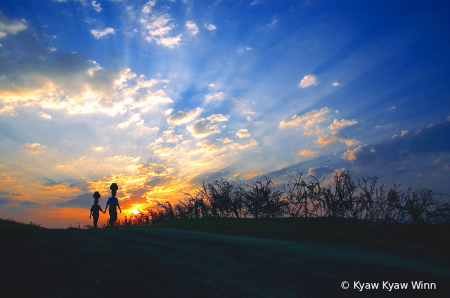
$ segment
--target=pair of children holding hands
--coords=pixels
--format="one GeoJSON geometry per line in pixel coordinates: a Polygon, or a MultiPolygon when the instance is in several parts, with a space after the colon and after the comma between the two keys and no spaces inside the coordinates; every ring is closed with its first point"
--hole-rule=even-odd
{"type": "Polygon", "coordinates": [[[94,228],[97,228],[97,225],[100,211],[104,213],[105,213],[109,205],[109,216],[110,214],[109,225],[112,226],[116,222],[117,218],[117,207],[119,210],[121,214],[121,210],[120,208],[118,198],[117,200],[116,195],[118,187],[116,183],[112,183],[110,187],[112,196],[109,198],[106,204],[105,211],[103,211],[99,204],[98,206],[99,199],[101,196],[99,192],[95,192],[93,196],[94,198],[94,206],[93,204],[90,210],[90,218],[93,217],[93,220],[94,228]]]}

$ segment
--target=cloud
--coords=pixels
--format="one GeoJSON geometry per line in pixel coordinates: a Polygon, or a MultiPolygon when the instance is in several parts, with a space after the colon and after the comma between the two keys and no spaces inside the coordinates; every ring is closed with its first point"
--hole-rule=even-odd
{"type": "Polygon", "coordinates": [[[280,128],[283,128],[287,126],[296,126],[303,125],[303,128],[306,129],[310,128],[313,124],[319,123],[325,120],[325,116],[330,113],[334,111],[326,106],[325,108],[323,108],[319,111],[314,110],[305,114],[300,116],[294,115],[290,120],[286,121],[281,121],[279,125],[280,128]]]}
{"type": "Polygon", "coordinates": [[[27,208],[31,208],[40,207],[43,205],[41,203],[30,201],[18,201],[18,204],[23,207],[27,208]]]}
{"type": "Polygon", "coordinates": [[[31,143],[33,144],[26,143],[24,146],[29,149],[29,153],[32,154],[38,154],[43,153],[42,149],[43,149],[47,146],[43,146],[38,143],[31,143]]]}
{"type": "Polygon", "coordinates": [[[223,100],[225,98],[225,94],[224,92],[221,92],[217,93],[208,95],[207,94],[205,98],[206,102],[214,101],[218,100],[217,101],[223,100]]]}
{"type": "Polygon", "coordinates": [[[0,39],[1,39],[7,36],[8,34],[13,35],[17,34],[19,32],[24,30],[28,28],[28,27],[25,20],[21,19],[20,20],[16,19],[10,19],[6,18],[0,11],[0,39]]]}
{"type": "Polygon", "coordinates": [[[321,133],[323,130],[319,128],[318,128],[314,130],[305,131],[304,134],[304,135],[308,135],[317,134],[321,133]]]}
{"type": "Polygon", "coordinates": [[[144,122],[144,120],[140,118],[140,114],[136,113],[132,115],[131,116],[127,121],[119,123],[117,126],[119,128],[123,129],[128,127],[132,124],[136,124],[138,126],[142,126],[144,122]]]}
{"type": "Polygon", "coordinates": [[[39,114],[42,118],[51,120],[52,119],[51,115],[47,114],[43,112],[40,112],[39,114]]]}
{"type": "Polygon", "coordinates": [[[331,167],[327,166],[323,166],[325,167],[321,167],[309,168],[308,174],[306,175],[310,175],[315,177],[319,179],[329,174],[332,174],[334,171],[331,167]]]}
{"type": "Polygon", "coordinates": [[[225,144],[232,143],[234,142],[230,139],[228,138],[220,138],[222,139],[217,139],[218,141],[223,143],[225,144]]]}
{"type": "Polygon", "coordinates": [[[239,130],[236,134],[239,138],[247,138],[251,136],[251,132],[250,134],[247,129],[243,129],[239,130]]]}
{"type": "Polygon", "coordinates": [[[203,110],[199,107],[195,108],[197,109],[191,110],[180,111],[171,116],[167,119],[167,122],[172,125],[179,125],[183,124],[188,123],[195,119],[200,115],[203,110]]]}
{"type": "Polygon", "coordinates": [[[337,82],[335,82],[331,85],[335,86],[339,86],[340,84],[337,82]]]}
{"type": "Polygon", "coordinates": [[[396,106],[391,106],[393,107],[388,108],[388,111],[392,111],[396,109],[396,106]]]}
{"type": "Polygon", "coordinates": [[[200,118],[195,121],[193,125],[187,126],[188,131],[190,131],[192,136],[196,138],[203,138],[213,134],[219,133],[220,131],[216,125],[211,125],[209,120],[203,119],[205,118],[200,118]]]}
{"type": "MultiPolygon", "coordinates": [[[[6,59],[2,69],[8,70],[4,80],[0,80],[0,102],[3,106],[0,111],[3,114],[15,115],[18,108],[33,105],[37,105],[46,110],[59,110],[64,111],[71,115],[78,114],[88,114],[103,113],[115,116],[135,109],[140,110],[135,112],[146,112],[158,105],[173,102],[162,90],[153,91],[148,90],[163,80],[158,81],[154,79],[148,80],[143,75],[138,76],[129,69],[122,69],[116,66],[102,67],[97,63],[84,57],[78,53],[53,53],[51,57],[43,54],[36,50],[37,52],[18,57],[11,53],[6,53],[6,59]],[[27,68],[19,67],[27,62],[27,68]]],[[[50,113],[44,111],[40,115],[48,119],[50,113]]],[[[36,47],[39,47],[40,41],[35,39],[36,47]]],[[[16,46],[21,50],[21,43],[16,46]]],[[[36,38],[30,35],[30,39],[36,38]]]]}
{"type": "MultiPolygon", "coordinates": [[[[92,205],[93,205],[94,200],[93,198],[93,194],[89,193],[85,193],[77,196],[75,198],[64,201],[57,202],[56,201],[55,206],[60,207],[69,207],[67,206],[75,207],[88,208],[92,205]]],[[[107,201],[103,198],[106,201],[102,203],[105,203],[107,201]]]]}
{"type": "Polygon", "coordinates": [[[220,153],[237,150],[244,150],[258,145],[257,141],[251,140],[247,143],[243,145],[237,143],[229,142],[228,139],[217,139],[221,143],[214,142],[207,140],[200,141],[196,143],[197,149],[187,152],[188,155],[199,155],[197,154],[206,155],[211,157],[218,153],[220,153]],[[227,144],[221,147],[219,147],[223,144],[227,144]]]}
{"type": "Polygon", "coordinates": [[[328,135],[322,135],[318,137],[317,143],[322,147],[326,146],[334,142],[340,142],[344,143],[348,146],[358,143],[358,141],[353,139],[354,140],[350,140],[346,134],[341,133],[337,132],[334,132],[328,135]]]}
{"type": "Polygon", "coordinates": [[[194,35],[196,35],[199,31],[199,29],[195,22],[194,22],[191,20],[190,20],[186,22],[186,27],[189,33],[189,34],[194,35]]]}
{"type": "Polygon", "coordinates": [[[299,154],[299,155],[307,157],[312,156],[313,156],[318,153],[318,151],[310,150],[305,150],[303,151],[299,154]]]}
{"type": "Polygon", "coordinates": [[[422,127],[413,135],[406,134],[402,137],[391,138],[385,142],[374,144],[366,144],[355,149],[351,152],[347,151],[342,158],[349,160],[356,166],[364,166],[378,164],[385,166],[391,164],[408,161],[419,158],[425,153],[439,153],[450,152],[450,141],[447,136],[450,135],[450,122],[442,122],[431,126],[422,127]]]}
{"type": "Polygon", "coordinates": [[[351,120],[353,121],[343,119],[339,121],[336,118],[331,125],[330,124],[329,129],[333,130],[338,129],[345,126],[352,125],[356,124],[358,122],[354,120],[351,120]]]}
{"type": "Polygon", "coordinates": [[[90,30],[91,34],[97,39],[99,39],[109,34],[115,34],[115,29],[109,27],[102,30],[96,30],[94,29],[90,30]]]}
{"type": "Polygon", "coordinates": [[[216,25],[210,24],[205,23],[204,25],[204,29],[205,28],[210,31],[212,31],[216,29],[218,27],[214,26],[216,25]]]}
{"type": "Polygon", "coordinates": [[[138,171],[139,173],[153,176],[166,176],[170,174],[173,170],[172,168],[168,168],[165,164],[149,163],[146,163],[144,164],[140,164],[138,167],[138,171]]]}
{"type": "Polygon", "coordinates": [[[206,118],[206,119],[212,123],[215,122],[223,122],[228,120],[229,118],[229,116],[225,116],[221,114],[214,114],[210,116],[206,118]]]}
{"type": "Polygon", "coordinates": [[[6,197],[0,197],[0,206],[2,205],[6,205],[12,203],[11,199],[10,199],[6,197]]]}
{"type": "Polygon", "coordinates": [[[362,146],[360,146],[352,150],[347,150],[347,152],[344,152],[343,156],[341,158],[345,160],[356,160],[356,153],[361,151],[362,150],[362,146]]]}
{"type": "Polygon", "coordinates": [[[96,10],[97,12],[101,12],[102,10],[102,9],[99,2],[97,5],[96,1],[92,1],[91,3],[95,11],[96,10]]]}
{"type": "Polygon", "coordinates": [[[274,28],[275,26],[278,22],[277,16],[275,16],[272,21],[272,22],[266,25],[270,28],[274,28]]]}
{"type": "Polygon", "coordinates": [[[446,164],[444,167],[445,170],[450,170],[450,164],[446,164]]]}
{"type": "Polygon", "coordinates": [[[301,81],[298,87],[302,88],[306,88],[311,86],[315,86],[319,84],[317,76],[316,76],[313,74],[308,74],[310,75],[306,75],[301,81]]]}
{"type": "Polygon", "coordinates": [[[12,106],[3,106],[0,110],[0,115],[3,114],[7,114],[11,116],[15,116],[14,109],[14,107],[12,106]]]}
{"type": "MultiPolygon", "coordinates": [[[[171,31],[176,25],[172,22],[173,20],[169,14],[165,12],[158,12],[152,11],[157,1],[149,1],[142,7],[141,12],[140,22],[142,27],[142,34],[145,38],[146,41],[150,42],[154,41],[158,44],[162,45],[169,48],[173,48],[180,44],[182,34],[175,36],[170,36],[171,31]]],[[[190,24],[188,28],[190,28],[191,32],[195,31],[191,23],[188,21],[186,25],[190,24]]]]}

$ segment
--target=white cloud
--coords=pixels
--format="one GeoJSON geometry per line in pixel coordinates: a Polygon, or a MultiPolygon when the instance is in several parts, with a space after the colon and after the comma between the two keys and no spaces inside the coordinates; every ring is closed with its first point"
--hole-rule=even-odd
{"type": "Polygon", "coordinates": [[[218,93],[207,95],[206,95],[205,99],[207,102],[212,101],[219,100],[219,101],[224,99],[225,98],[225,94],[224,92],[220,92],[218,93]]]}
{"type": "Polygon", "coordinates": [[[180,111],[171,116],[167,119],[167,122],[172,125],[179,125],[184,124],[190,122],[195,119],[200,115],[203,110],[199,107],[193,110],[180,111]]]}
{"type": "Polygon", "coordinates": [[[280,128],[283,128],[287,126],[296,126],[303,125],[303,129],[308,129],[313,125],[317,123],[319,123],[325,120],[325,116],[334,111],[330,108],[326,107],[324,108],[323,108],[319,111],[314,110],[303,115],[299,116],[295,115],[289,120],[285,121],[281,121],[279,125],[280,128]]]}
{"type": "Polygon", "coordinates": [[[142,11],[143,13],[148,14],[152,11],[152,7],[155,6],[156,2],[157,1],[153,1],[151,0],[149,1],[143,6],[142,11]]]}
{"type": "Polygon", "coordinates": [[[101,12],[102,10],[102,9],[99,2],[97,5],[96,1],[92,1],[91,3],[95,11],[96,10],[97,12],[101,12]]]}
{"type": "Polygon", "coordinates": [[[51,115],[50,115],[42,112],[38,114],[43,118],[48,119],[52,119],[51,115]]]}
{"type": "Polygon", "coordinates": [[[139,126],[142,126],[144,122],[144,120],[140,118],[140,114],[136,113],[135,113],[126,121],[118,124],[117,127],[120,128],[126,128],[132,124],[135,124],[139,126]]]}
{"type": "Polygon", "coordinates": [[[169,48],[173,48],[180,44],[182,34],[175,36],[169,36],[172,30],[176,25],[172,22],[173,20],[169,14],[164,12],[154,12],[153,9],[157,1],[150,1],[145,4],[141,10],[140,22],[143,30],[142,34],[145,38],[146,41],[150,42],[154,41],[158,44],[162,45],[169,48]]]}
{"type": "Polygon", "coordinates": [[[395,107],[397,106],[391,106],[393,107],[388,108],[388,111],[392,111],[397,108],[395,107]]]}
{"type": "Polygon", "coordinates": [[[216,114],[212,115],[206,118],[206,119],[212,123],[215,122],[223,122],[228,120],[229,118],[229,116],[225,116],[221,114],[216,114]]]}
{"type": "Polygon", "coordinates": [[[393,125],[389,123],[388,124],[380,125],[376,126],[376,128],[383,128],[381,129],[388,128],[389,128],[393,125]]]}
{"type": "Polygon", "coordinates": [[[351,120],[353,121],[343,119],[340,121],[339,122],[336,118],[331,125],[330,124],[329,129],[333,130],[338,129],[345,126],[352,125],[356,124],[358,122],[354,120],[351,120]]]}
{"type": "Polygon", "coordinates": [[[277,16],[275,16],[272,21],[271,23],[267,24],[268,27],[272,28],[276,27],[275,26],[278,22],[277,16]]]}
{"type": "Polygon", "coordinates": [[[157,43],[170,48],[173,48],[179,44],[181,40],[181,34],[177,35],[179,36],[169,37],[167,37],[156,39],[157,43]]]}
{"type": "Polygon", "coordinates": [[[195,22],[194,22],[191,20],[190,20],[186,22],[186,26],[189,33],[189,34],[194,35],[196,35],[199,31],[199,29],[195,22]]]}
{"type": "Polygon", "coordinates": [[[341,133],[338,132],[334,132],[328,135],[322,135],[318,137],[317,143],[322,147],[326,146],[334,142],[339,142],[344,143],[348,146],[358,143],[358,141],[353,139],[354,140],[349,139],[348,135],[341,133]]]}
{"type": "Polygon", "coordinates": [[[7,105],[3,106],[0,110],[0,115],[3,114],[7,114],[11,116],[15,116],[14,109],[14,107],[12,106],[8,106],[7,105]]]}
{"type": "Polygon", "coordinates": [[[444,167],[445,170],[450,170],[450,164],[446,164],[444,167]]]}
{"type": "Polygon", "coordinates": [[[340,84],[337,82],[335,82],[331,85],[335,86],[339,86],[340,84]]]}
{"type": "Polygon", "coordinates": [[[315,86],[319,84],[317,76],[313,74],[308,74],[310,75],[306,75],[301,81],[298,87],[302,88],[306,88],[311,86],[315,86]]]}
{"type": "Polygon", "coordinates": [[[0,39],[4,37],[9,34],[13,35],[18,33],[19,32],[24,30],[27,29],[27,25],[25,21],[26,20],[20,19],[22,20],[12,20],[8,19],[2,15],[0,11],[0,39]]]}
{"type": "Polygon", "coordinates": [[[102,30],[96,30],[94,29],[90,30],[91,34],[97,39],[99,39],[109,34],[115,34],[115,29],[109,27],[102,30]]]}
{"type": "Polygon", "coordinates": [[[196,138],[203,138],[213,134],[219,133],[220,131],[216,125],[212,125],[210,124],[211,122],[203,118],[200,118],[195,121],[193,125],[187,126],[188,131],[190,131],[192,136],[196,138]]]}
{"type": "Polygon", "coordinates": [[[230,139],[228,138],[222,138],[220,139],[216,139],[219,141],[225,144],[232,143],[234,142],[230,139]]]}
{"type": "Polygon", "coordinates": [[[249,133],[247,129],[243,129],[239,130],[236,134],[239,138],[245,138],[250,137],[251,133],[249,133]]]}
{"type": "Polygon", "coordinates": [[[403,131],[402,130],[401,137],[402,137],[407,135],[409,131],[407,130],[403,131]]]}
{"type": "Polygon", "coordinates": [[[205,23],[204,25],[204,29],[205,28],[210,31],[212,31],[216,29],[218,27],[214,26],[216,25],[210,24],[205,23]]]}

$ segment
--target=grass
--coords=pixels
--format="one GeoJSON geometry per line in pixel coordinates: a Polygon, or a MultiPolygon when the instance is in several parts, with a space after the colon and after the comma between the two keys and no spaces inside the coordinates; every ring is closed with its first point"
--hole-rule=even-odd
{"type": "MultiPolygon", "coordinates": [[[[331,243],[348,243],[393,249],[400,252],[413,251],[428,255],[432,254],[448,257],[450,245],[450,234],[448,226],[429,226],[391,225],[349,220],[334,221],[322,218],[311,218],[307,223],[302,218],[266,219],[211,218],[177,220],[146,227],[133,227],[117,229],[48,229],[32,224],[26,224],[0,219],[0,233],[2,240],[0,247],[0,284],[4,297],[134,297],[138,296],[171,297],[186,297],[186,289],[198,289],[187,282],[183,284],[185,274],[191,269],[179,264],[168,266],[165,258],[148,252],[147,248],[151,247],[153,240],[144,231],[154,229],[179,229],[251,237],[257,237],[300,241],[304,240],[331,243]],[[174,288],[174,276],[183,276],[175,282],[182,285],[174,288]]],[[[204,289],[203,298],[215,291],[212,285],[204,289]]]]}
{"type": "Polygon", "coordinates": [[[311,240],[331,242],[347,242],[355,244],[373,245],[385,248],[401,249],[440,255],[450,255],[450,227],[443,225],[425,225],[389,224],[346,219],[335,220],[328,218],[310,218],[306,224],[305,218],[285,218],[263,219],[239,218],[203,218],[199,219],[184,219],[161,223],[148,228],[162,229],[166,228],[198,231],[240,236],[272,238],[290,240],[311,240]]]}

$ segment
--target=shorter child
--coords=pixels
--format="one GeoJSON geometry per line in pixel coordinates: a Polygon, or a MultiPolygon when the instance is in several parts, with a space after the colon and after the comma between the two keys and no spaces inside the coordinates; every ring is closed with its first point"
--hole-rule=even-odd
{"type": "Polygon", "coordinates": [[[95,192],[93,196],[94,198],[94,206],[93,204],[90,210],[90,217],[89,217],[90,219],[92,215],[93,217],[93,224],[94,228],[97,228],[97,224],[99,217],[99,211],[101,211],[104,213],[105,213],[99,205],[98,206],[99,198],[102,196],[98,193],[100,192],[95,192]]]}

